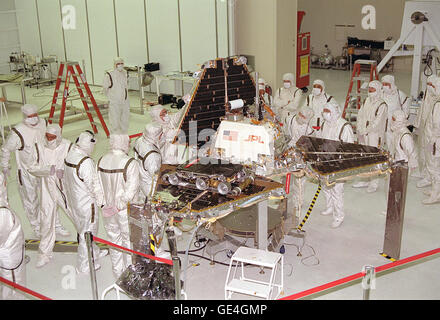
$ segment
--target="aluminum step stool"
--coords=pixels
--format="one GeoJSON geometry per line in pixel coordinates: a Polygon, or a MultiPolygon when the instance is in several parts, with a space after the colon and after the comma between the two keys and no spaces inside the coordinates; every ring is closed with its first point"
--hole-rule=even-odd
{"type": "Polygon", "coordinates": [[[277,298],[283,292],[283,255],[279,253],[245,247],[239,247],[231,259],[225,284],[225,298],[226,300],[230,299],[233,293],[237,293],[264,298],[268,300],[277,298]],[[249,264],[264,267],[271,269],[270,279],[269,282],[262,281],[246,278],[244,272],[244,264],[249,264]],[[241,276],[237,278],[237,270],[241,265],[241,276]],[[279,282],[275,283],[275,279],[278,272],[279,276],[279,282]],[[232,267],[234,270],[232,277],[231,276],[232,267]]]}

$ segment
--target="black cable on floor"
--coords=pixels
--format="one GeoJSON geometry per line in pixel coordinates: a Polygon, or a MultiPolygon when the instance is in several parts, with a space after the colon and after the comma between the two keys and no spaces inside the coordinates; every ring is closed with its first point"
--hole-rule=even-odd
{"type": "MultiPolygon", "coordinates": [[[[302,258],[300,261],[303,265],[308,266],[315,266],[320,264],[320,260],[319,259],[316,255],[316,253],[314,249],[311,245],[305,244],[304,247],[306,246],[312,249],[313,254],[302,258]],[[317,262],[316,264],[312,264],[308,265],[309,264],[304,263],[304,261],[312,257],[316,257],[314,258],[318,261],[317,262]]],[[[296,245],[292,243],[288,243],[284,242],[284,245],[288,245],[296,247],[297,251],[297,254],[300,253],[299,246],[296,245]]]]}

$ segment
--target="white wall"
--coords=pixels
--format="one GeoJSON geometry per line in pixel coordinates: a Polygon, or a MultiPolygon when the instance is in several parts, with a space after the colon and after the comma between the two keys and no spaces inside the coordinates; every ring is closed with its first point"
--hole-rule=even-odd
{"type": "Polygon", "coordinates": [[[65,59],[65,54],[63,36],[63,31],[61,23],[61,14],[60,16],[61,9],[59,1],[49,0],[38,0],[37,4],[39,20],[40,33],[43,52],[42,51],[43,56],[55,55],[60,58],[65,59]]]}
{"type": "Polygon", "coordinates": [[[228,15],[229,11],[228,6],[228,0],[216,0],[217,20],[217,35],[218,57],[225,57],[234,53],[229,51],[229,36],[228,29],[229,31],[228,15]]]}
{"type": "MultiPolygon", "coordinates": [[[[181,45],[179,33],[180,26],[179,21],[179,0],[146,0],[146,16],[148,36],[148,46],[149,58],[151,62],[159,62],[162,73],[165,73],[182,70],[180,55],[180,47],[181,45]]],[[[169,82],[166,82],[160,86],[164,92],[172,92],[173,84],[169,82]]]]}
{"type": "MultiPolygon", "coordinates": [[[[88,30],[88,18],[86,10],[86,0],[61,0],[61,6],[71,5],[75,8],[76,16],[76,29],[68,29],[64,30],[64,35],[66,51],[66,57],[68,61],[78,61],[83,69],[83,61],[85,66],[85,70],[83,70],[86,74],[88,83],[94,83],[91,55],[90,52],[88,30]]],[[[55,19],[51,21],[56,28],[57,23],[55,19]]]]}
{"type": "Polygon", "coordinates": [[[38,26],[37,9],[35,0],[15,0],[16,13],[19,32],[19,37],[21,50],[36,56],[41,56],[41,45],[40,34],[38,26]]]}
{"type": "Polygon", "coordinates": [[[215,59],[217,54],[216,23],[215,25],[216,15],[216,0],[184,0],[180,2],[180,20],[181,30],[182,52],[182,68],[184,71],[197,69],[197,64],[201,64],[206,60],[215,59]]]}
{"type": "Polygon", "coordinates": [[[7,62],[9,61],[9,57],[12,52],[16,52],[20,50],[19,41],[19,37],[17,21],[15,9],[15,5],[14,0],[1,0],[0,3],[0,73],[9,73],[9,65],[7,62]]]}
{"type": "MultiPolygon", "coordinates": [[[[363,40],[370,40],[383,41],[390,36],[395,40],[399,39],[401,28],[405,2],[404,0],[325,0],[298,0],[298,9],[306,12],[302,25],[301,31],[306,32],[311,32],[311,43],[314,53],[319,54],[324,53],[324,45],[327,43],[334,57],[340,55],[345,44],[347,36],[356,37],[363,40]],[[361,24],[363,16],[361,8],[366,5],[373,5],[376,10],[376,29],[372,30],[364,30],[361,24]],[[336,25],[353,25],[353,27],[336,27],[336,25]],[[337,29],[342,32],[339,35],[337,29]]],[[[395,67],[398,69],[411,69],[412,58],[395,58],[395,67]]]]}
{"type": "Polygon", "coordinates": [[[240,54],[255,57],[255,64],[254,68],[259,74],[274,90],[281,86],[283,73],[290,72],[296,74],[296,48],[297,28],[296,24],[297,18],[297,0],[235,0],[235,20],[236,18],[235,27],[236,34],[235,43],[235,50],[240,54]]]}
{"type": "Polygon", "coordinates": [[[118,35],[117,40],[119,52],[119,55],[123,57],[129,65],[141,65],[148,61],[148,57],[147,38],[145,16],[145,0],[116,0],[115,4],[117,32],[118,35]],[[131,19],[125,19],[128,15],[131,19]],[[132,31],[136,29],[136,33],[132,31]]]}
{"type": "Polygon", "coordinates": [[[105,72],[109,70],[113,70],[113,64],[114,58],[118,56],[117,42],[115,20],[115,13],[113,4],[113,0],[87,0],[87,6],[89,21],[90,47],[90,51],[92,62],[94,84],[102,84],[105,72]]]}
{"type": "MultiPolygon", "coordinates": [[[[230,24],[228,20],[228,0],[14,0],[0,0],[15,2],[18,11],[17,21],[22,49],[33,55],[57,55],[60,61],[69,60],[84,62],[88,81],[93,84],[101,85],[105,70],[112,68],[114,58],[119,55],[125,59],[128,66],[141,65],[151,62],[159,62],[162,73],[177,71],[195,71],[205,61],[213,58],[227,56],[231,54],[229,41],[234,37],[230,33],[230,24]],[[62,28],[62,7],[71,4],[76,11],[76,30],[67,30],[62,28]]],[[[165,82],[160,88],[165,92],[174,92],[174,84],[165,82]]]]}

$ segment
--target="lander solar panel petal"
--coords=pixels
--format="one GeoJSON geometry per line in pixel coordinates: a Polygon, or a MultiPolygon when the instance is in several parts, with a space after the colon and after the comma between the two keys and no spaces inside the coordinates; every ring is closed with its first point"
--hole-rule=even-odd
{"type": "MultiPolygon", "coordinates": [[[[233,100],[240,99],[244,100],[244,107],[253,104],[256,90],[254,81],[250,75],[246,65],[237,61],[237,57],[230,57],[228,58],[219,58],[208,62],[209,66],[204,68],[196,85],[190,101],[187,106],[184,117],[180,121],[179,127],[185,134],[187,144],[191,141],[198,141],[198,136],[202,130],[207,129],[217,130],[221,121],[226,117],[226,103],[233,100]],[[192,121],[197,121],[197,130],[189,130],[195,126],[189,124],[192,121]]],[[[174,143],[178,140],[176,136],[174,143]]],[[[231,139],[235,139],[232,135],[231,139]]]]}
{"type": "Polygon", "coordinates": [[[376,147],[369,146],[352,143],[348,143],[332,140],[318,138],[306,136],[302,136],[296,144],[303,156],[304,161],[309,165],[309,167],[319,175],[326,176],[343,172],[345,176],[355,175],[361,168],[365,173],[369,170],[375,171],[377,164],[386,164],[389,160],[388,155],[382,150],[376,147]]]}

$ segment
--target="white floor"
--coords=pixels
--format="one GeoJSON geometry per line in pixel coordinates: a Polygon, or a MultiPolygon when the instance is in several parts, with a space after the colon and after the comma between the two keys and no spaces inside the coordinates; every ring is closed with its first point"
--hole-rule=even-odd
{"type": "MultiPolygon", "coordinates": [[[[385,216],[380,213],[386,209],[386,196],[384,180],[375,194],[367,194],[364,189],[353,189],[348,183],[345,188],[345,204],[346,218],[339,229],[330,229],[331,218],[318,214],[324,207],[324,196],[320,195],[312,214],[303,228],[306,232],[306,243],[301,257],[297,257],[297,248],[301,243],[300,239],[285,236],[286,253],[284,255],[284,297],[360,272],[365,265],[379,266],[391,262],[378,254],[382,252],[385,223],[385,216]]],[[[376,275],[375,289],[371,293],[370,298],[379,300],[392,299],[440,299],[440,260],[435,256],[390,272],[376,275]]],[[[27,266],[27,287],[53,299],[92,299],[89,275],[76,276],[73,271],[75,264],[75,253],[55,253],[53,261],[41,269],[35,268],[37,252],[27,250],[31,260],[27,266]]],[[[425,206],[420,203],[424,196],[422,190],[415,187],[417,179],[409,177],[401,258],[405,258],[426,251],[438,248],[440,244],[438,233],[440,229],[440,205],[425,206]]],[[[227,267],[220,264],[211,265],[209,261],[190,255],[190,266],[187,273],[185,290],[190,300],[224,300],[224,289],[227,267]]],[[[334,96],[343,105],[347,92],[350,75],[348,71],[333,71],[312,69],[312,79],[321,78],[327,85],[327,92],[334,96]]],[[[308,298],[311,299],[334,299],[339,300],[362,299],[361,280],[308,298]]],[[[17,212],[21,220],[26,239],[35,239],[23,211],[21,202],[18,195],[15,175],[8,178],[8,190],[11,207],[17,212]]],[[[28,102],[34,103],[41,107],[48,104],[53,92],[52,86],[42,89],[26,88],[28,102]]],[[[109,257],[105,257],[101,263],[102,267],[97,273],[98,288],[100,293],[114,282],[109,257]]],[[[73,142],[81,131],[91,127],[87,120],[65,125],[63,135],[73,142]]],[[[148,115],[140,115],[133,113],[131,117],[130,134],[140,132],[149,119],[148,115]]],[[[103,130],[99,127],[99,140],[93,156],[96,160],[108,149],[108,143],[103,130]]],[[[409,92],[410,73],[395,73],[398,85],[405,91],[409,92]]],[[[71,232],[72,236],[58,239],[76,241],[76,233],[72,224],[64,214],[61,219],[65,227],[71,232]]],[[[22,118],[18,107],[10,106],[8,110],[11,123],[17,123],[22,118]]],[[[8,98],[16,101],[20,100],[19,87],[7,87],[8,98]]],[[[306,204],[311,201],[316,190],[316,185],[308,183],[306,190],[306,204]]],[[[178,250],[185,250],[190,234],[185,232],[178,242],[178,250]]],[[[138,92],[130,92],[130,99],[134,108],[139,106],[138,92]]],[[[214,259],[226,263],[230,263],[225,251],[219,252],[214,259]]],[[[266,277],[268,273],[261,276],[258,268],[249,267],[249,272],[257,277],[266,277]]],[[[107,238],[102,222],[99,227],[98,237],[107,238]]],[[[96,99],[102,99],[99,88],[93,88],[96,99]]],[[[233,295],[233,299],[255,299],[242,295],[233,295]]],[[[116,296],[111,293],[106,297],[113,300],[116,296]]],[[[151,101],[156,100],[155,96],[151,94],[151,101]]],[[[304,208],[302,217],[307,213],[304,208]]],[[[247,244],[251,245],[252,241],[248,240],[247,244]]],[[[203,254],[202,250],[196,254],[203,254]]]]}

